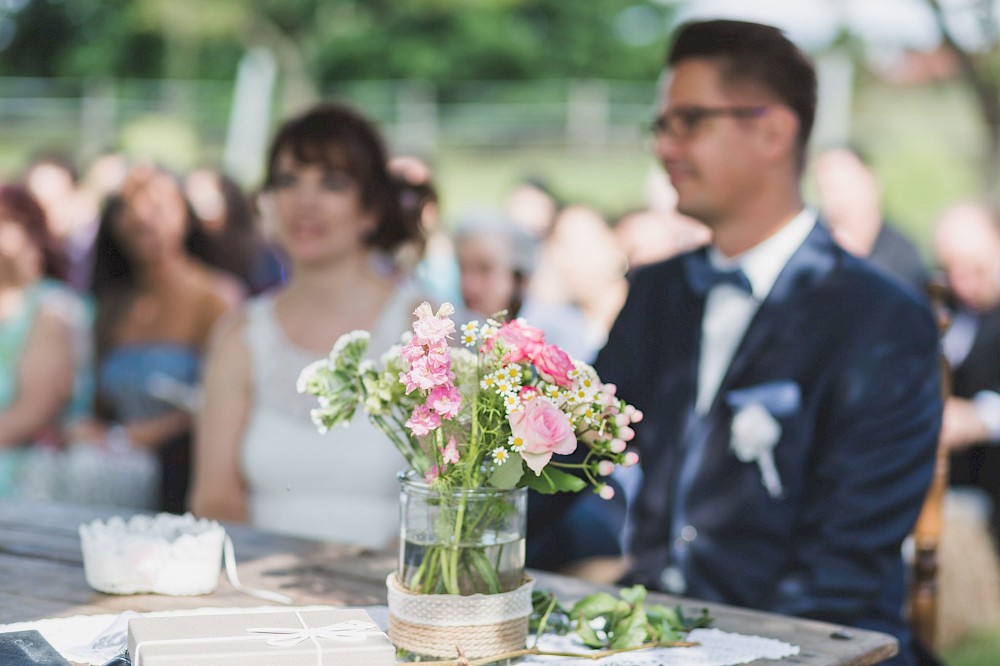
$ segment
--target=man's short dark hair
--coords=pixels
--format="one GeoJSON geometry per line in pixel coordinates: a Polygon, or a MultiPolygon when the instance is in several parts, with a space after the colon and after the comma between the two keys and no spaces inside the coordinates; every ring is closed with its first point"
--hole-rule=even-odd
{"type": "Polygon", "coordinates": [[[730,20],[713,20],[685,24],[678,30],[667,59],[667,66],[672,67],[687,59],[702,58],[717,60],[720,64],[720,73],[724,84],[746,84],[757,85],[774,95],[796,113],[799,123],[797,141],[800,167],[804,163],[805,153],[814,121],[817,102],[817,83],[815,71],[809,58],[788,39],[780,29],[774,27],[750,22],[730,20]]]}

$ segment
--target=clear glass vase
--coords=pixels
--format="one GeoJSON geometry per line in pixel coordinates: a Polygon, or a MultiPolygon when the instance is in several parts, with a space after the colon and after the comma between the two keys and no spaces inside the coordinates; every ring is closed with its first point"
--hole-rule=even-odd
{"type": "Polygon", "coordinates": [[[420,480],[413,473],[401,474],[400,554],[397,574],[401,585],[414,594],[495,594],[512,591],[522,585],[524,577],[527,491],[522,488],[505,490],[488,488],[466,489],[442,492],[420,480]]]}

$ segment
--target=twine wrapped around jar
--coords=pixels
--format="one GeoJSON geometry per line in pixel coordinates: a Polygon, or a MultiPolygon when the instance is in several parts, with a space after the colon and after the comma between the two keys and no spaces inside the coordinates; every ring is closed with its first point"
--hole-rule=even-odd
{"type": "Polygon", "coordinates": [[[534,581],[527,577],[521,586],[510,592],[495,594],[456,595],[442,594],[415,594],[407,591],[399,582],[395,572],[387,577],[388,603],[390,618],[388,635],[396,647],[416,655],[443,658],[454,658],[460,646],[466,657],[472,659],[491,656],[525,648],[529,618],[532,610],[531,597],[534,581]]]}

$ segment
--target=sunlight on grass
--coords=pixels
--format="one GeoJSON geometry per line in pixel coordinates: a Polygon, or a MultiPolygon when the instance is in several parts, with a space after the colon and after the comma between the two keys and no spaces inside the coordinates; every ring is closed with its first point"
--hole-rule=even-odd
{"type": "Polygon", "coordinates": [[[433,161],[437,184],[442,196],[442,206],[447,223],[454,216],[470,209],[499,206],[518,181],[527,176],[539,178],[548,183],[557,195],[567,203],[583,203],[595,206],[603,213],[611,216],[642,205],[644,184],[650,169],[658,168],[650,157],[638,149],[631,151],[590,153],[585,151],[540,150],[486,151],[475,152],[451,150],[440,153],[433,161]]]}

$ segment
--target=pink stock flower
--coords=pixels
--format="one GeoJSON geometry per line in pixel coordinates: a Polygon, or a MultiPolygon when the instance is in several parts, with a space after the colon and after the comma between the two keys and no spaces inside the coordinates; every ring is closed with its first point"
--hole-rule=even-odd
{"type": "Polygon", "coordinates": [[[535,355],[533,362],[540,375],[544,380],[562,387],[567,388],[572,387],[572,381],[568,375],[576,368],[568,354],[555,345],[545,345],[535,355]]]}
{"type": "Polygon", "coordinates": [[[428,364],[433,367],[441,367],[450,368],[451,362],[450,350],[447,343],[444,339],[428,344],[426,350],[426,356],[428,364]]]}
{"type": "Polygon", "coordinates": [[[414,334],[420,344],[429,344],[450,338],[455,329],[454,322],[449,318],[454,312],[454,307],[447,303],[441,306],[435,315],[428,302],[424,302],[413,312],[417,319],[413,325],[414,334]]]}
{"type": "Polygon", "coordinates": [[[424,356],[426,351],[415,336],[400,350],[400,357],[410,363],[424,356]]]}
{"type": "Polygon", "coordinates": [[[458,414],[462,398],[457,388],[452,384],[446,384],[433,389],[428,397],[427,403],[442,417],[451,419],[455,418],[458,414]]]}
{"type": "Polygon", "coordinates": [[[525,403],[522,408],[508,416],[513,436],[522,439],[525,445],[519,452],[530,469],[538,475],[551,459],[554,453],[565,455],[571,454],[576,450],[577,442],[573,428],[567,415],[547,400],[534,399],[525,403]]]}
{"type": "Polygon", "coordinates": [[[544,335],[541,330],[527,324],[521,320],[516,320],[506,323],[500,328],[497,337],[502,342],[505,353],[503,359],[503,363],[520,363],[526,360],[534,362],[535,357],[544,346],[544,335]]]}
{"type": "Polygon", "coordinates": [[[414,389],[427,390],[447,384],[451,381],[451,374],[448,366],[430,362],[430,357],[423,357],[414,360],[411,364],[409,372],[400,374],[400,381],[406,385],[406,392],[410,394],[414,389]]]}
{"type": "Polygon", "coordinates": [[[430,467],[424,476],[424,481],[428,484],[432,483],[439,475],[439,468],[435,465],[430,467]]]}
{"type": "Polygon", "coordinates": [[[436,429],[441,426],[441,420],[439,415],[431,410],[425,405],[418,405],[414,410],[410,418],[406,421],[405,426],[408,427],[415,436],[423,436],[436,429]]]}
{"type": "Polygon", "coordinates": [[[442,455],[443,464],[455,464],[459,462],[459,453],[455,437],[451,437],[445,447],[439,449],[442,455]]]}

